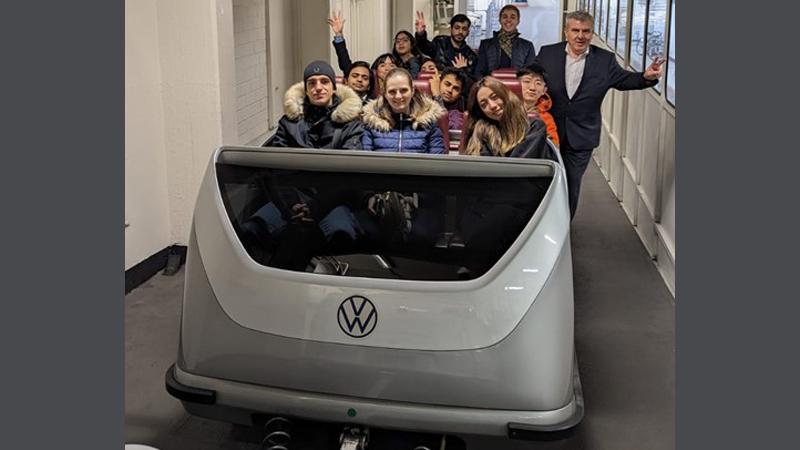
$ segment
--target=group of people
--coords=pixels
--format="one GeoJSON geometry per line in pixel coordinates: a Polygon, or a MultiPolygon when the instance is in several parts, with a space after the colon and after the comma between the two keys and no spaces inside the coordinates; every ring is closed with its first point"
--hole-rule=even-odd
{"type": "Polygon", "coordinates": [[[581,179],[600,137],[602,100],[609,89],[630,90],[655,86],[662,73],[663,58],[656,58],[644,72],[631,72],[620,67],[613,53],[592,45],[594,18],[584,11],[569,12],[565,18],[564,41],[542,47],[537,56],[532,43],[519,36],[520,12],[514,5],[506,5],[499,12],[501,27],[492,38],[482,40],[477,54],[466,43],[471,21],[459,13],[450,20],[450,35],[428,39],[422,13],[417,13],[414,35],[404,30],[395,34],[393,51],[378,56],[371,65],[365,61],[351,61],[342,33],[344,22],[340,14],[334,14],[327,20],[332,29],[339,66],[345,75],[343,83],[337,84],[333,68],[325,61],[314,61],[305,68],[302,82],[291,86],[286,93],[284,103],[285,114],[280,120],[278,130],[263,146],[344,149],[447,154],[438,119],[447,114],[450,129],[462,130],[458,153],[466,155],[499,156],[558,159],[547,142],[548,138],[558,147],[567,178],[570,211],[573,216],[577,207],[581,179]],[[522,98],[518,98],[503,82],[491,76],[491,72],[502,68],[514,68],[522,90],[522,98]],[[431,96],[425,95],[413,86],[420,73],[428,73],[431,96]]]}

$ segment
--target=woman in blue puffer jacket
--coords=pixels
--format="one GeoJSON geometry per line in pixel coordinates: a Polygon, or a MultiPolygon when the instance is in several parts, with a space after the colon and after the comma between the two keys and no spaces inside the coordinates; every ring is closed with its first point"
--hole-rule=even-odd
{"type": "Polygon", "coordinates": [[[437,102],[415,90],[410,72],[402,68],[394,68],[386,76],[382,96],[369,102],[364,106],[362,119],[366,129],[362,137],[362,148],[366,150],[414,153],[445,153],[443,137],[436,121],[447,112],[437,102]]]}

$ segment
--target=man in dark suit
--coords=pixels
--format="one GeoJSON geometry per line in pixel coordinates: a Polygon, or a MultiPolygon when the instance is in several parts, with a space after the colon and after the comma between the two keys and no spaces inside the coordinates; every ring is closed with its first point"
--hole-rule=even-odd
{"type": "Polygon", "coordinates": [[[501,28],[492,38],[482,40],[479,47],[478,58],[474,73],[476,78],[488,75],[494,70],[501,68],[508,68],[521,69],[533,63],[536,54],[533,43],[521,37],[517,29],[520,22],[520,13],[517,7],[509,4],[504,6],[500,11],[499,16],[501,28]]]}
{"type": "Polygon", "coordinates": [[[611,88],[622,90],[644,89],[656,85],[662,73],[663,58],[655,58],[645,72],[634,72],[623,69],[617,62],[614,54],[591,44],[593,34],[594,18],[584,11],[574,11],[566,15],[564,32],[566,41],[542,47],[535,61],[544,69],[548,91],[553,103],[550,112],[555,120],[559,136],[561,154],[564,164],[567,178],[571,216],[574,216],[578,201],[581,179],[588,165],[593,149],[598,146],[601,130],[601,105],[607,91],[611,88]]]}

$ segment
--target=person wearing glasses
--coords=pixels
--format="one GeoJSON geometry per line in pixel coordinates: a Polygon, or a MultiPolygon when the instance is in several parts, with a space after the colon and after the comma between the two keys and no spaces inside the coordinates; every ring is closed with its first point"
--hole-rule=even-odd
{"type": "Polygon", "coordinates": [[[413,35],[409,31],[401,30],[395,36],[393,41],[394,45],[392,52],[401,63],[401,67],[409,71],[412,77],[416,78],[420,71],[424,61],[424,56],[421,51],[417,48],[416,41],[413,35]]]}
{"type": "MultiPolygon", "coordinates": [[[[411,73],[412,77],[416,78],[422,67],[424,54],[417,48],[416,42],[413,35],[407,31],[401,30],[395,36],[393,40],[393,48],[391,53],[397,62],[399,67],[403,67],[411,73]]],[[[326,20],[334,34],[334,38],[332,43],[336,52],[339,67],[342,72],[348,73],[349,69],[352,64],[343,34],[345,19],[343,19],[341,11],[332,13],[332,15],[326,20]]],[[[383,77],[378,76],[380,81],[383,77]]]]}

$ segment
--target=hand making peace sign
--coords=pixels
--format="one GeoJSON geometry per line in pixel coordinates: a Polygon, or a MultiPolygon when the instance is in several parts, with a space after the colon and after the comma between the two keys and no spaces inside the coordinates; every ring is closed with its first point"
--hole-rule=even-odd
{"type": "Polygon", "coordinates": [[[426,31],[426,27],[423,12],[421,11],[416,11],[415,30],[417,33],[421,33],[425,31],[426,31]]]}

